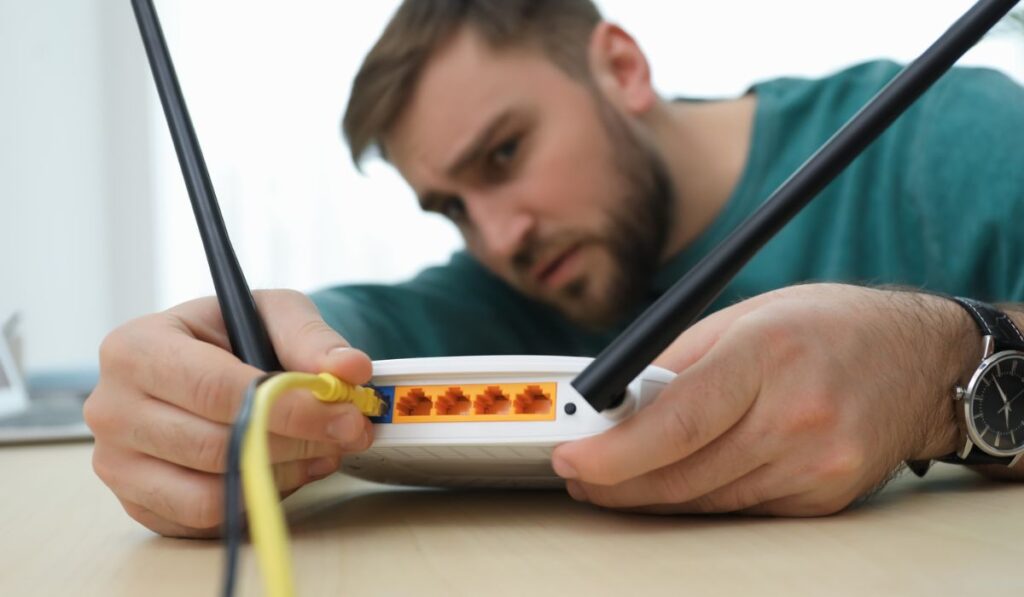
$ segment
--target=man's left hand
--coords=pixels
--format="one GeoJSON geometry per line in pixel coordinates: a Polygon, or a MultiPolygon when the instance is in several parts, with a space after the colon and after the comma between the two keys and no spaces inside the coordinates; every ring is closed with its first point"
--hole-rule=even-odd
{"type": "Polygon", "coordinates": [[[659,512],[728,512],[811,517],[837,512],[884,483],[904,460],[936,457],[953,451],[957,437],[951,392],[956,380],[975,367],[982,352],[978,332],[962,309],[947,299],[921,294],[829,284],[794,286],[755,297],[713,314],[687,330],[655,363],[679,373],[655,402],[624,423],[603,434],[563,445],[554,450],[553,463],[573,497],[603,506],[659,512]]]}

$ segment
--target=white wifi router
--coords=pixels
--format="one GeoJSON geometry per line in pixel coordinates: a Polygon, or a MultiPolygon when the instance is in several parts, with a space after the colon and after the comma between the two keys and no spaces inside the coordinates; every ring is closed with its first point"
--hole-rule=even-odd
{"type": "Polygon", "coordinates": [[[550,466],[551,451],[557,444],[594,435],[614,427],[654,400],[675,375],[663,368],[648,366],[627,388],[621,404],[598,414],[570,383],[593,359],[576,357],[530,356],[484,356],[480,357],[445,357],[375,361],[372,385],[388,406],[382,416],[374,418],[376,440],[368,451],[344,457],[341,468],[347,474],[381,483],[436,486],[491,487],[557,487],[563,483],[550,466]]]}

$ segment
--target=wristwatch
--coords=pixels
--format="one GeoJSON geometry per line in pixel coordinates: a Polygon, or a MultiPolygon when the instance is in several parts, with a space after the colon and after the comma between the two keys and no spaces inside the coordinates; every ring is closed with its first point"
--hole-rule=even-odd
{"type": "MultiPolygon", "coordinates": [[[[1013,466],[1024,456],[1024,335],[1007,315],[987,303],[960,297],[951,297],[968,312],[982,332],[982,359],[966,386],[957,386],[954,391],[955,409],[962,436],[962,444],[958,451],[938,459],[944,462],[972,465],[977,464],[997,464],[1013,466]]],[[[922,477],[931,463],[926,461],[907,462],[910,469],[922,477]]]]}

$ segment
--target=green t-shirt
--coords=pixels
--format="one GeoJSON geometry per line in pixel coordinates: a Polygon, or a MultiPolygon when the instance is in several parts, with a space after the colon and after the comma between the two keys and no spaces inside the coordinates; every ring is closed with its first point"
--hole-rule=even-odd
{"type": "MultiPolygon", "coordinates": [[[[1024,88],[992,70],[963,68],[950,71],[788,225],[737,276],[712,307],[711,311],[762,292],[805,281],[830,281],[870,285],[899,284],[990,301],[1024,301],[1024,88]]],[[[446,265],[427,269],[408,282],[395,285],[352,285],[327,289],[312,295],[327,322],[374,359],[471,354],[539,354],[594,355],[636,315],[601,333],[581,329],[550,308],[521,296],[462,251],[446,265]]],[[[728,234],[829,137],[899,71],[899,65],[882,61],[858,65],[821,80],[782,78],[753,86],[758,98],[750,154],[734,194],[707,230],[656,274],[645,308],[728,234]]]]}

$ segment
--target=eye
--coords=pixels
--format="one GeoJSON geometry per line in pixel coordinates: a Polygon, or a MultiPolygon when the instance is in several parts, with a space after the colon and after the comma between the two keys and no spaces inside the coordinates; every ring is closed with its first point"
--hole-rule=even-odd
{"type": "Polygon", "coordinates": [[[489,157],[489,165],[499,168],[505,168],[513,161],[516,156],[519,144],[519,137],[513,137],[502,143],[492,151],[489,157]]]}
{"type": "Polygon", "coordinates": [[[457,224],[465,222],[467,218],[466,208],[464,202],[456,197],[445,199],[439,207],[438,212],[453,222],[457,224]]]}

